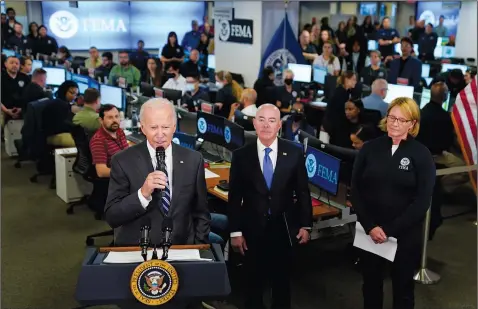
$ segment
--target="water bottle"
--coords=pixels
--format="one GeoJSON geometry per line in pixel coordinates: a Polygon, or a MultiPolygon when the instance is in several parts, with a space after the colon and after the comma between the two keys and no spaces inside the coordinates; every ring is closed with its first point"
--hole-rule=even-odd
{"type": "Polygon", "coordinates": [[[136,132],[139,125],[139,119],[138,117],[136,108],[132,109],[132,118],[131,116],[132,123],[131,121],[132,127],[132,131],[135,132],[136,132]]]}

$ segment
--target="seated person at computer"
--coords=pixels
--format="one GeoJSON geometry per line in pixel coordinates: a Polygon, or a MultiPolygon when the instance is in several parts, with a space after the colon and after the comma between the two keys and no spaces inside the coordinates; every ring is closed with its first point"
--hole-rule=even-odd
{"type": "Polygon", "coordinates": [[[257,112],[256,99],[257,101],[257,94],[255,90],[250,88],[247,88],[243,90],[241,99],[240,108],[241,113],[246,116],[251,117],[255,117],[257,112]]]}
{"type": "Polygon", "coordinates": [[[363,68],[360,74],[360,81],[365,85],[370,86],[378,78],[383,79],[387,79],[387,72],[386,68],[381,65],[381,53],[377,50],[372,50],[369,54],[370,61],[370,65],[363,68]]]}
{"type": "Polygon", "coordinates": [[[388,84],[386,80],[379,78],[374,81],[371,88],[371,94],[368,96],[363,98],[362,100],[365,108],[367,109],[380,111],[382,117],[386,117],[387,110],[389,105],[384,100],[387,94],[388,90],[388,84]]]}
{"type": "Polygon", "coordinates": [[[100,55],[97,48],[93,46],[91,48],[90,46],[89,53],[90,57],[85,60],[85,67],[88,69],[95,69],[101,66],[102,64],[102,60],[100,57],[100,55]]]}
{"type": "Polygon", "coordinates": [[[73,57],[69,49],[65,46],[60,46],[58,49],[56,56],[57,62],[58,65],[62,65],[66,68],[69,69],[73,60],[73,57]]]}
{"type": "Polygon", "coordinates": [[[111,70],[109,76],[108,81],[110,85],[118,86],[122,86],[119,81],[124,82],[126,88],[127,87],[131,86],[135,87],[139,86],[141,78],[141,73],[137,68],[130,64],[129,59],[129,53],[126,51],[120,51],[118,56],[119,60],[119,64],[115,65],[111,70]]]}
{"type": "Polygon", "coordinates": [[[186,79],[180,73],[180,63],[178,62],[173,61],[166,64],[166,74],[167,80],[165,84],[164,83],[163,88],[168,89],[170,89],[182,91],[183,96],[186,90],[186,79]]]}
{"type": "Polygon", "coordinates": [[[153,58],[149,58],[147,61],[147,66],[146,70],[142,73],[141,81],[158,88],[161,88],[162,84],[163,75],[162,64],[158,59],[153,58]]]}
{"type": "Polygon", "coordinates": [[[392,60],[390,64],[390,71],[388,77],[388,82],[392,84],[398,84],[411,86],[415,87],[419,87],[422,73],[422,65],[421,61],[411,56],[411,52],[413,47],[413,43],[411,39],[407,37],[403,37],[401,40],[401,48],[402,54],[400,58],[392,60]]]}
{"type": "Polygon", "coordinates": [[[175,32],[170,32],[168,35],[168,39],[166,44],[163,47],[161,51],[161,62],[162,62],[164,66],[166,63],[173,62],[177,62],[182,63],[184,60],[184,52],[183,47],[180,46],[178,42],[177,35],[175,32]]]}
{"type": "Polygon", "coordinates": [[[291,114],[290,114],[282,128],[282,138],[292,141],[299,141],[298,136],[299,130],[303,131],[312,135],[315,136],[316,134],[313,127],[308,124],[304,111],[304,107],[303,103],[299,102],[295,102],[292,107],[291,114]]]}
{"type": "Polygon", "coordinates": [[[190,51],[189,60],[181,64],[180,69],[180,74],[185,77],[190,76],[200,75],[199,64],[199,54],[198,50],[194,49],[190,51]]]}
{"type": "Polygon", "coordinates": [[[423,61],[429,60],[433,60],[435,59],[434,55],[434,51],[436,47],[438,39],[438,36],[436,32],[434,32],[433,25],[430,23],[428,23],[425,28],[425,33],[420,36],[418,46],[419,44],[419,58],[423,61]]]}
{"type": "Polygon", "coordinates": [[[356,150],[360,150],[363,147],[364,143],[368,141],[378,137],[379,136],[377,128],[374,127],[370,125],[364,125],[359,127],[357,131],[351,134],[350,137],[352,143],[352,147],[356,149],[356,150]]]}
{"type": "Polygon", "coordinates": [[[333,94],[332,99],[328,102],[327,107],[324,118],[323,125],[326,132],[330,131],[333,124],[338,122],[342,122],[345,120],[345,116],[344,111],[345,103],[351,99],[355,98],[354,89],[357,83],[356,73],[349,71],[343,73],[337,80],[337,87],[333,94]]]}
{"type": "MultiPolygon", "coordinates": [[[[110,178],[111,159],[113,155],[128,147],[128,143],[124,132],[120,127],[120,117],[118,109],[113,104],[106,104],[101,106],[99,111],[100,127],[93,136],[90,141],[90,149],[92,157],[92,163],[95,167],[96,173],[98,177],[106,179],[110,178]]],[[[109,181],[102,181],[95,183],[93,202],[89,205],[95,212],[97,216],[101,217],[102,216],[108,193],[109,181]]]]}
{"type": "Polygon", "coordinates": [[[25,92],[24,90],[30,81],[27,76],[19,71],[20,66],[20,62],[18,58],[11,56],[4,62],[6,69],[2,71],[1,86],[1,93],[2,111],[6,117],[5,124],[9,118],[17,119],[21,117],[22,109],[21,98],[25,92]]]}
{"type": "Polygon", "coordinates": [[[313,63],[314,66],[323,67],[321,68],[326,68],[327,73],[330,75],[338,76],[341,69],[339,59],[335,56],[333,54],[333,49],[332,44],[330,41],[324,43],[322,53],[321,55],[316,57],[313,63]]]}
{"type": "Polygon", "coordinates": [[[44,89],[46,85],[47,73],[44,69],[38,68],[33,71],[31,82],[26,86],[21,98],[21,106],[23,114],[25,114],[28,103],[48,97],[47,93],[44,89]]]}
{"type": "Polygon", "coordinates": [[[181,106],[187,109],[191,112],[195,112],[199,110],[200,100],[204,101],[209,102],[210,98],[209,97],[208,91],[200,87],[199,79],[199,75],[195,75],[193,76],[188,76],[186,79],[186,91],[181,100],[181,106]]]}
{"type": "Polygon", "coordinates": [[[61,85],[56,93],[56,99],[52,100],[52,103],[48,104],[43,111],[43,127],[45,136],[47,136],[47,144],[59,147],[75,147],[75,143],[70,133],[72,122],[73,115],[74,116],[72,103],[76,98],[78,94],[78,83],[68,80],[61,85]]]}
{"type": "Polygon", "coordinates": [[[477,73],[477,72],[470,69],[469,69],[465,72],[464,79],[466,84],[468,85],[475,77],[477,73]]]}
{"type": "Polygon", "coordinates": [[[291,111],[292,105],[296,102],[300,101],[300,86],[298,83],[294,83],[294,74],[292,70],[288,69],[283,71],[283,76],[284,86],[278,86],[276,91],[277,95],[276,105],[282,113],[287,113],[291,111]]]}
{"type": "Polygon", "coordinates": [[[58,44],[55,38],[52,37],[48,35],[48,30],[46,26],[42,25],[38,28],[39,38],[38,36],[37,40],[33,41],[33,54],[36,57],[37,54],[42,55],[51,56],[52,54],[57,52],[58,48],[58,44]]]}
{"type": "Polygon", "coordinates": [[[262,105],[263,104],[267,103],[267,88],[270,87],[274,87],[275,74],[272,66],[267,66],[262,70],[261,75],[255,82],[253,87],[257,94],[256,106],[258,107],[262,105]]]}
{"type": "Polygon", "coordinates": [[[445,82],[448,88],[451,97],[456,97],[459,93],[459,92],[465,88],[467,84],[466,85],[465,79],[463,73],[461,69],[453,69],[446,72],[442,73],[435,77],[431,83],[431,85],[435,84],[435,83],[440,81],[445,82]]]}
{"type": "Polygon", "coordinates": [[[216,72],[216,85],[218,89],[216,96],[215,109],[214,114],[227,118],[230,116],[231,106],[235,103],[240,102],[243,90],[241,86],[234,80],[232,79],[232,75],[228,72],[224,71],[216,72]]]}
{"type": "Polygon", "coordinates": [[[82,126],[84,128],[88,131],[90,138],[99,129],[101,125],[99,120],[99,116],[97,111],[101,104],[101,100],[100,93],[97,89],[89,88],[84,91],[83,98],[84,101],[82,110],[76,113],[73,119],[73,124],[82,126]]]}
{"type": "Polygon", "coordinates": [[[116,64],[113,61],[113,56],[111,52],[104,52],[102,55],[102,65],[98,67],[95,71],[95,75],[101,75],[105,77],[109,77],[109,75],[112,69],[116,64]]]}

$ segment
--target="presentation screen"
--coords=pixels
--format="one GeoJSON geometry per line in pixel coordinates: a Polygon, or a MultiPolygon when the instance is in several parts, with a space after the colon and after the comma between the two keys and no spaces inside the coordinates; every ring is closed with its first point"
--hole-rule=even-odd
{"type": "Polygon", "coordinates": [[[135,49],[139,39],[145,41],[145,49],[160,48],[166,43],[168,32],[176,31],[180,43],[186,32],[191,31],[191,21],[196,19],[200,25],[206,10],[204,2],[178,2],[174,1],[150,2],[141,1],[137,2],[105,1],[78,1],[78,8],[70,7],[68,1],[43,1],[42,5],[43,23],[49,28],[49,34],[56,38],[60,46],[65,45],[71,50],[88,50],[92,45],[101,50],[135,49]]]}
{"type": "Polygon", "coordinates": [[[417,3],[417,15],[419,20],[424,20],[426,24],[431,23],[435,26],[439,26],[439,18],[442,14],[445,18],[444,25],[448,30],[446,34],[448,36],[452,35],[456,35],[459,21],[460,2],[429,2],[423,1],[417,3]]]}
{"type": "Polygon", "coordinates": [[[413,86],[409,86],[392,84],[388,84],[388,89],[387,94],[384,100],[385,102],[390,104],[395,98],[402,97],[412,98],[413,99],[414,88],[413,86]]]}
{"type": "Polygon", "coordinates": [[[337,195],[338,188],[340,169],[340,160],[321,151],[311,147],[307,147],[305,163],[308,177],[310,183],[319,188],[334,195],[337,195]]]}

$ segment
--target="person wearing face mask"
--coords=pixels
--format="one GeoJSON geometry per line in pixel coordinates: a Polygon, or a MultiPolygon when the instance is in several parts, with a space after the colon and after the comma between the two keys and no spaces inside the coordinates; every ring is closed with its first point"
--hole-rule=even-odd
{"type": "Polygon", "coordinates": [[[282,113],[287,113],[291,111],[292,105],[296,102],[300,101],[300,87],[298,84],[294,84],[293,80],[294,78],[294,74],[292,70],[288,69],[283,72],[284,82],[284,86],[278,86],[277,91],[277,98],[276,105],[282,113]]]}
{"type": "Polygon", "coordinates": [[[315,136],[315,132],[313,128],[307,123],[306,118],[304,112],[304,107],[303,103],[299,102],[295,102],[292,107],[291,113],[287,120],[282,129],[282,137],[287,140],[299,142],[298,135],[299,130],[306,132],[311,135],[315,136]]]}
{"type": "Polygon", "coordinates": [[[208,92],[204,89],[200,87],[199,79],[199,75],[194,75],[186,77],[186,91],[182,98],[181,102],[181,106],[187,109],[192,112],[195,112],[199,110],[200,100],[208,102],[210,100],[208,92]]]}
{"type": "Polygon", "coordinates": [[[45,136],[47,136],[47,144],[59,147],[75,147],[75,143],[70,133],[72,123],[72,119],[74,115],[72,103],[76,98],[78,94],[78,85],[75,81],[68,80],[61,85],[56,93],[56,98],[44,108],[42,116],[43,128],[45,136]]]}
{"type": "Polygon", "coordinates": [[[84,128],[89,132],[91,137],[101,126],[99,119],[97,111],[101,105],[101,100],[100,93],[97,89],[89,88],[85,90],[83,96],[84,102],[82,110],[75,114],[73,118],[73,124],[82,126],[84,128]]]}
{"type": "Polygon", "coordinates": [[[239,102],[242,96],[243,89],[236,81],[232,79],[232,75],[228,72],[224,71],[216,72],[216,85],[218,89],[216,97],[215,108],[215,114],[216,114],[225,118],[229,118],[232,104],[239,102]]]}
{"type": "Polygon", "coordinates": [[[361,82],[365,85],[371,86],[376,79],[387,79],[387,72],[386,68],[381,65],[381,55],[378,50],[374,50],[369,53],[370,64],[362,69],[360,73],[360,78],[361,82]]]}
{"type": "Polygon", "coordinates": [[[182,91],[183,96],[186,90],[186,80],[180,73],[180,63],[178,62],[169,62],[166,66],[166,72],[167,72],[166,76],[167,80],[165,84],[164,83],[163,88],[168,89],[178,90],[182,91]]]}
{"type": "Polygon", "coordinates": [[[256,106],[258,107],[266,103],[266,96],[267,88],[270,87],[274,87],[274,83],[275,77],[274,70],[272,66],[268,66],[263,69],[263,70],[260,77],[255,82],[253,87],[257,94],[256,106]]]}
{"type": "Polygon", "coordinates": [[[389,262],[380,256],[361,250],[360,255],[363,283],[363,308],[383,309],[384,270],[391,267],[391,279],[393,287],[393,308],[408,309],[415,309],[414,292],[415,284],[413,278],[420,261],[423,235],[423,223],[430,204],[436,177],[436,168],[430,151],[414,138],[418,134],[420,127],[420,111],[417,103],[412,98],[400,97],[392,101],[387,111],[387,116],[381,121],[380,128],[387,134],[365,143],[355,158],[351,182],[351,201],[359,223],[372,242],[378,247],[393,237],[397,239],[397,251],[393,262],[389,262]]]}

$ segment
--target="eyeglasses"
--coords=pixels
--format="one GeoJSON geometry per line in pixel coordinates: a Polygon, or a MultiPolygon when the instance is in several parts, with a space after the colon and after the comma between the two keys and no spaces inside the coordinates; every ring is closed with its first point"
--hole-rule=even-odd
{"type": "Polygon", "coordinates": [[[393,123],[397,122],[398,120],[398,123],[402,125],[406,123],[413,121],[411,120],[410,120],[402,118],[398,118],[392,115],[387,115],[387,119],[393,123]]]}

